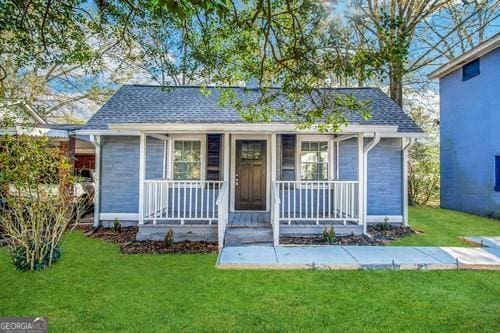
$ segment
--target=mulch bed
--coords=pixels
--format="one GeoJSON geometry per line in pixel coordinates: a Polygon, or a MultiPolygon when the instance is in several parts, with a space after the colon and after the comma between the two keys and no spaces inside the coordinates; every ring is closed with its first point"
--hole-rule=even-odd
{"type": "Polygon", "coordinates": [[[384,246],[389,242],[417,232],[409,227],[394,227],[390,226],[385,228],[380,225],[376,225],[374,226],[370,226],[368,231],[372,238],[365,235],[340,235],[336,236],[333,242],[329,243],[323,239],[323,235],[315,236],[298,236],[280,237],[280,244],[307,245],[347,245],[370,246],[384,246]]]}
{"type": "Polygon", "coordinates": [[[218,249],[217,243],[213,242],[199,241],[188,241],[188,240],[177,242],[170,248],[166,248],[164,241],[137,241],[136,239],[137,227],[127,227],[118,232],[108,228],[100,228],[94,231],[90,226],[83,226],[81,225],[76,228],[85,232],[84,234],[92,238],[99,239],[113,243],[119,244],[121,253],[128,254],[141,254],[154,253],[158,254],[165,253],[216,253],[218,249]]]}

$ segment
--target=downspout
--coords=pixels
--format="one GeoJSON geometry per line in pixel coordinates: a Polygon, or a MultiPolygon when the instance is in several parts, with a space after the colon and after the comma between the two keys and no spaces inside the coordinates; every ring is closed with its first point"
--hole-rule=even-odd
{"type": "Polygon", "coordinates": [[[93,227],[98,228],[100,224],[99,213],[100,215],[100,195],[101,189],[100,185],[101,171],[101,141],[100,136],[91,135],[90,138],[91,143],[95,146],[95,170],[94,174],[95,182],[94,205],[94,220],[93,227]]]}
{"type": "Polygon", "coordinates": [[[363,181],[364,181],[363,188],[364,186],[363,195],[363,234],[368,235],[367,228],[367,198],[368,198],[367,194],[368,174],[367,170],[368,166],[368,155],[369,151],[375,147],[379,143],[381,138],[379,133],[375,132],[373,138],[363,149],[363,170],[364,174],[363,181]]]}
{"type": "Polygon", "coordinates": [[[416,143],[416,139],[412,138],[408,138],[408,141],[405,145],[405,140],[403,137],[403,150],[402,148],[403,154],[403,176],[402,174],[403,182],[403,194],[402,192],[403,198],[403,224],[405,227],[409,226],[408,215],[408,152],[411,147],[416,143]]]}

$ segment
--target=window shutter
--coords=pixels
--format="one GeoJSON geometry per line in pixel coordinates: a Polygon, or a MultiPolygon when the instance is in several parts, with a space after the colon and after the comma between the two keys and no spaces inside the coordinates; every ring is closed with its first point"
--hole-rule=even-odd
{"type": "Polygon", "coordinates": [[[296,149],[296,135],[290,134],[282,134],[281,137],[281,180],[288,180],[290,181],[295,180],[295,163],[296,155],[295,157],[296,149]]]}
{"type": "Polygon", "coordinates": [[[207,175],[206,179],[209,180],[216,181],[221,179],[221,157],[222,135],[220,134],[207,134],[207,164],[206,169],[207,175]]]}

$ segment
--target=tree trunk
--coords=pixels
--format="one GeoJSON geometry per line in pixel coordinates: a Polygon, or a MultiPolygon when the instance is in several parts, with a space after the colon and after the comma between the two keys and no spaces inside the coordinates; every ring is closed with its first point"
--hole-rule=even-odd
{"type": "Polygon", "coordinates": [[[403,104],[403,88],[402,79],[403,75],[402,64],[392,64],[390,71],[390,89],[389,87],[390,96],[401,108],[403,104]]]}

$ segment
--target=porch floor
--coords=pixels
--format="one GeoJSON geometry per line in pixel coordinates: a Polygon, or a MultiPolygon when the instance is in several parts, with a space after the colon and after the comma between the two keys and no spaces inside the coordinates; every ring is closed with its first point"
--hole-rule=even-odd
{"type": "Polygon", "coordinates": [[[228,227],[271,227],[270,220],[271,220],[269,212],[233,212],[229,214],[228,227]]]}

